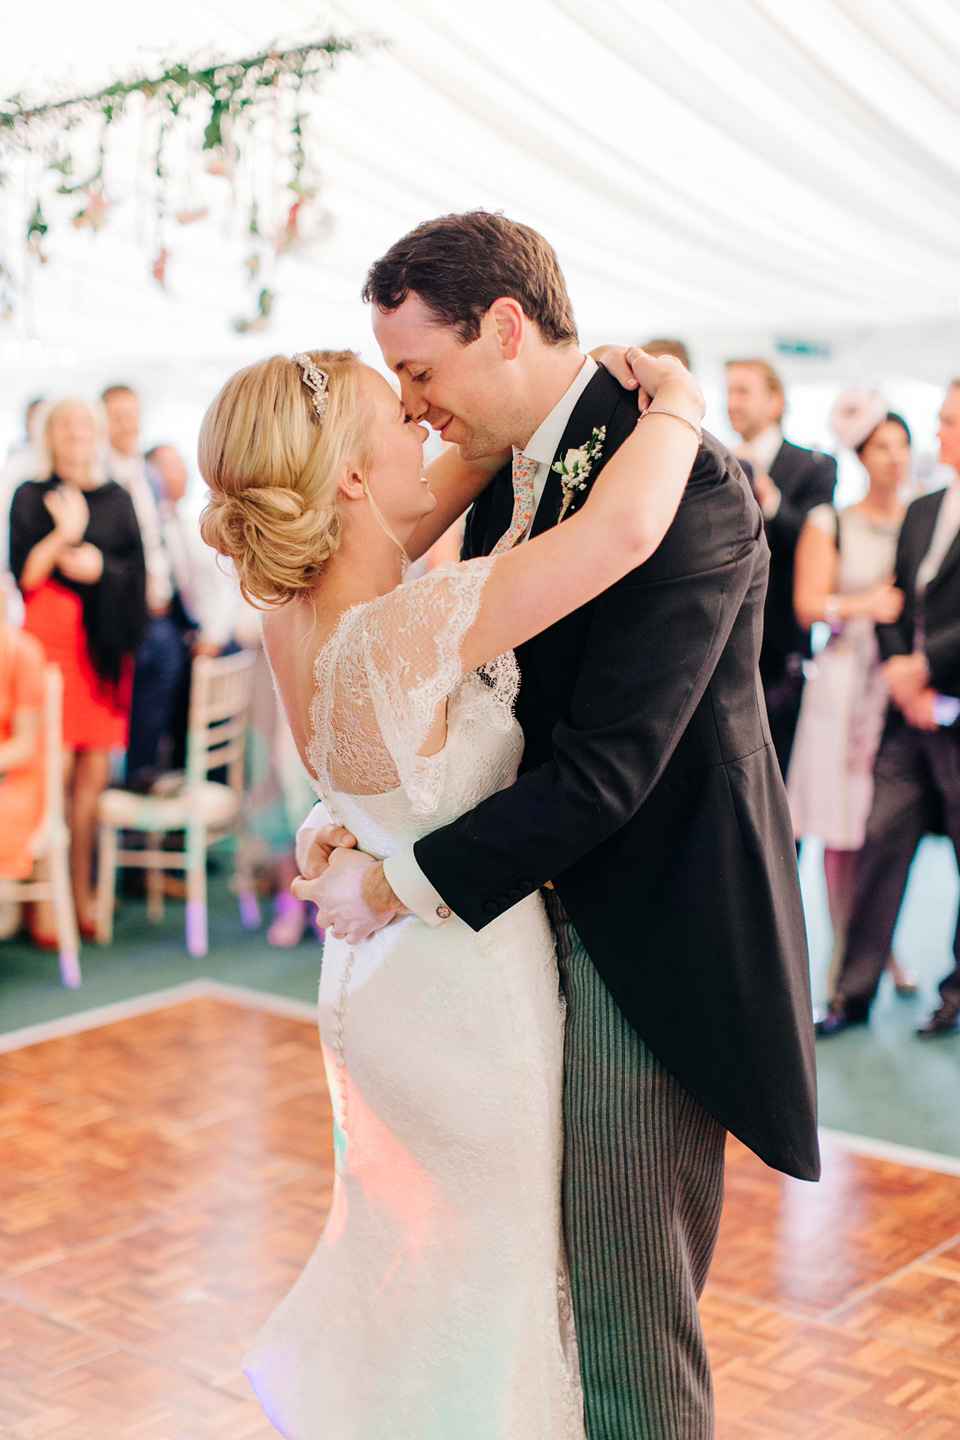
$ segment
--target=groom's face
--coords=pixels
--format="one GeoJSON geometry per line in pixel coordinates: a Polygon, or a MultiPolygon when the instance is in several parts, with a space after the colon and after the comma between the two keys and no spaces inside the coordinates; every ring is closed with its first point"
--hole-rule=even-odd
{"type": "Polygon", "coordinates": [[[397,309],[389,312],[374,308],[373,330],[388,367],[399,377],[404,405],[414,421],[428,423],[445,441],[456,444],[466,459],[497,453],[513,442],[516,425],[516,397],[512,394],[510,366],[504,361],[496,330],[489,316],[485,317],[478,340],[465,344],[453,328],[441,323],[418,295],[412,291],[397,309]]]}

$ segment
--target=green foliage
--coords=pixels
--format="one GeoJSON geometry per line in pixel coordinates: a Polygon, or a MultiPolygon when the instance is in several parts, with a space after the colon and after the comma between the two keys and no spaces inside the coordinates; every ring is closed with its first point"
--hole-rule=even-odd
{"type": "MultiPolygon", "coordinates": [[[[248,58],[196,67],[181,63],[170,65],[160,75],[115,82],[99,91],[31,106],[23,104],[18,95],[0,102],[0,131],[26,140],[32,125],[62,115],[65,122],[83,113],[99,112],[109,125],[121,114],[128,98],[136,93],[159,103],[175,117],[184,100],[207,94],[211,100],[211,114],[208,129],[220,127],[224,114],[236,115],[254,103],[262,90],[275,84],[283,76],[294,76],[297,82],[315,88],[341,55],[358,51],[357,43],[332,37],[283,50],[272,50],[248,58]]],[[[219,138],[211,138],[206,149],[220,142],[219,138]]]]}
{"type": "MultiPolygon", "coordinates": [[[[52,190],[63,197],[83,193],[85,204],[72,218],[73,225],[99,229],[110,203],[105,193],[104,168],[109,129],[122,115],[131,96],[140,96],[160,118],[153,168],[156,179],[157,231],[162,235],[168,212],[164,144],[174,125],[202,125],[202,151],[214,153],[209,172],[230,175],[242,136],[254,119],[259,103],[270,100],[280,86],[295,93],[295,112],[290,123],[291,136],[289,188],[297,199],[290,214],[283,246],[295,238],[298,206],[315,194],[305,143],[300,95],[304,86],[315,91],[343,54],[355,53],[361,48],[356,42],[330,37],[235,60],[206,63],[171,63],[159,74],[115,81],[99,91],[28,105],[18,94],[0,102],[0,154],[4,146],[29,149],[43,155],[52,190]],[[68,132],[90,115],[100,117],[101,133],[97,169],[78,180],[68,132]],[[197,100],[202,104],[183,112],[184,102],[197,100]],[[205,123],[202,101],[210,101],[205,123]]],[[[41,243],[49,228],[39,200],[26,228],[27,249],[44,261],[41,243]]],[[[261,289],[254,318],[236,323],[238,329],[263,328],[268,324],[273,297],[269,289],[261,289]]],[[[157,282],[164,285],[169,251],[164,241],[150,268],[157,282]]],[[[261,255],[256,248],[244,265],[252,281],[261,267],[261,255]]],[[[255,200],[248,229],[255,247],[261,241],[255,200]]],[[[6,296],[0,293],[0,312],[10,313],[6,296]]],[[[202,218],[206,211],[198,209],[186,218],[202,218]]],[[[0,190],[6,178],[0,171],[0,190]]]]}

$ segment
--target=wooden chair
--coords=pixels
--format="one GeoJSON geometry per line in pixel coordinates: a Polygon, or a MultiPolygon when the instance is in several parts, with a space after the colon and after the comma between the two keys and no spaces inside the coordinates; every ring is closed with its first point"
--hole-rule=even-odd
{"type": "Polygon", "coordinates": [[[53,906],[59,952],[60,975],[64,986],[78,988],[82,980],[79,959],[79,939],[69,872],[70,835],[65,819],[62,746],[63,681],[59,667],[49,663],[45,668],[44,736],[45,745],[46,791],[45,814],[34,849],[34,873],[30,878],[21,880],[0,878],[0,900],[24,903],[49,900],[53,906]],[[45,869],[45,877],[37,875],[45,869]]]}
{"type": "Polygon", "coordinates": [[[117,865],[147,869],[148,917],[157,921],[163,914],[163,871],[177,868],[186,872],[186,948],[194,958],[207,954],[206,855],[210,841],[227,833],[235,823],[242,804],[244,736],[253,675],[254,655],[245,652],[217,659],[199,657],[193,661],[188,727],[186,775],[161,777],[147,796],[118,789],[106,789],[99,802],[99,863],[96,924],[97,941],[104,944],[111,941],[117,865]],[[118,831],[139,831],[148,837],[147,849],[118,849],[118,831]],[[163,835],[183,831],[183,850],[163,849],[163,835]],[[210,781],[210,773],[226,767],[227,784],[210,781]]]}

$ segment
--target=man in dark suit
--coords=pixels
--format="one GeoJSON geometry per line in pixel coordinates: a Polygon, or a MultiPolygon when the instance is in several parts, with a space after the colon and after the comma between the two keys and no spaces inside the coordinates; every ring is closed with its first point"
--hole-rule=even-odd
{"type": "MultiPolygon", "coordinates": [[[[874,798],[863,848],[858,859],[846,951],[831,1007],[816,1026],[819,1035],[830,1035],[865,1021],[888,958],[913,856],[925,831],[941,828],[950,838],[960,859],[960,490],[960,380],[949,387],[940,414],[940,459],[958,473],[947,489],[919,498],[909,506],[899,538],[895,582],[904,594],[904,607],[897,623],[876,627],[892,702],[875,766],[874,798]]],[[[941,1004],[917,1033],[928,1038],[960,1029],[960,916],[954,944],[955,967],[940,985],[941,1004]]]]}
{"type": "Polygon", "coordinates": [[[808,512],[816,505],[832,501],[836,480],[836,461],[831,457],[794,445],[783,438],[781,426],[785,403],[784,387],[775,369],[762,359],[729,361],[726,367],[730,424],[743,441],[735,453],[749,466],[751,481],[764,517],[764,528],[770,548],[770,577],[764,611],[764,629],[760,660],[761,676],[773,740],[782,773],[786,774],[798,718],[803,684],[803,661],[810,656],[810,632],[799,627],[793,607],[794,561],[797,542],[808,512]]]}
{"type": "MultiPolygon", "coordinates": [[[[676,519],[657,553],[623,582],[520,648],[521,690],[516,709],[525,733],[524,765],[516,783],[384,864],[346,849],[304,894],[319,900],[323,920],[357,939],[407,908],[434,925],[458,916],[477,931],[542,885],[554,924],[568,1011],[565,1082],[564,1219],[590,1440],[706,1440],[713,1434],[709,1367],[697,1310],[721,1215],[724,1135],[729,1128],[773,1166],[810,1180],[819,1174],[808,972],[791,826],[761,698],[757,668],[768,559],[760,515],[738,464],[713,437],[705,436],[676,519]]],[[[372,266],[365,291],[384,358],[399,377],[407,409],[474,457],[515,446],[535,476],[532,536],[559,522],[564,497],[554,460],[601,436],[589,483],[637,424],[637,397],[579,352],[572,312],[555,255],[539,234],[496,215],[479,213],[427,222],[372,266]]],[[[465,555],[489,554],[518,513],[508,464],[481,495],[467,519],[465,555]]]]}

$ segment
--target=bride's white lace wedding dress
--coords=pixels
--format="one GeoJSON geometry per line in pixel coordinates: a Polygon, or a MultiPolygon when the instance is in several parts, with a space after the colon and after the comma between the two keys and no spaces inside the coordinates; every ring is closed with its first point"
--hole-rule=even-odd
{"type": "MultiPolygon", "coordinates": [[[[319,993],[320,1031],[335,1120],[336,1177],[332,1209],[316,1250],[296,1284],[255,1340],[243,1364],[271,1421],[288,1440],[583,1440],[579,1385],[565,1284],[560,1212],[562,1043],[563,1018],[553,940],[540,900],[533,895],[476,934],[455,917],[437,929],[407,917],[354,948],[327,936],[319,993]]],[[[365,850],[384,858],[465,811],[514,779],[523,743],[511,710],[519,678],[512,654],[464,676],[458,655],[493,560],[444,567],[381,598],[349,610],[317,659],[309,757],[320,795],[365,850]],[[443,749],[426,759],[418,755],[446,698],[447,736],[443,749]]]]}

